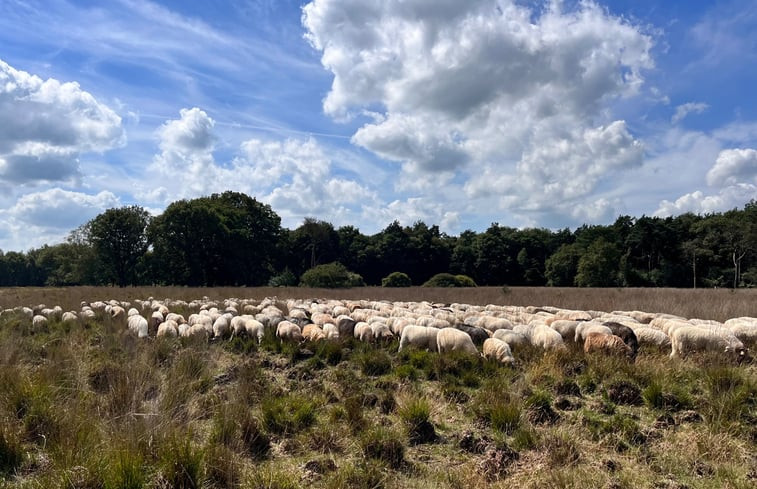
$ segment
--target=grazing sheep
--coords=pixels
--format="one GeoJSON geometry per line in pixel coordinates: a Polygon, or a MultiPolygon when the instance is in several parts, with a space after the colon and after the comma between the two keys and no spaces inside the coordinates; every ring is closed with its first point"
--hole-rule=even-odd
{"type": "Polygon", "coordinates": [[[143,338],[148,337],[149,326],[147,319],[141,316],[130,316],[127,321],[127,325],[130,332],[137,334],[138,338],[143,338]]]}
{"type": "Polygon", "coordinates": [[[325,334],[320,326],[314,323],[311,323],[304,326],[302,330],[302,335],[304,339],[310,341],[315,341],[327,338],[325,334]]]}
{"type": "Polygon", "coordinates": [[[563,319],[556,319],[550,323],[550,327],[559,333],[562,337],[564,341],[575,341],[575,333],[576,329],[580,322],[579,321],[563,319]]]}
{"type": "Polygon", "coordinates": [[[539,347],[546,350],[557,349],[565,349],[566,347],[560,334],[548,326],[544,325],[537,325],[531,332],[529,339],[532,345],[539,347]]]}
{"type": "Polygon", "coordinates": [[[632,354],[632,358],[636,358],[638,351],[638,340],[634,330],[629,327],[616,322],[606,322],[602,324],[609,328],[613,335],[620,337],[623,341],[631,350],[632,354]]]}
{"type": "Polygon", "coordinates": [[[453,351],[461,351],[475,355],[479,355],[479,352],[469,335],[463,331],[449,327],[440,329],[437,335],[437,348],[439,353],[443,353],[453,351]]]}
{"type": "Polygon", "coordinates": [[[47,328],[48,319],[44,316],[39,314],[32,317],[32,321],[33,331],[38,332],[42,331],[47,328]]]}
{"type": "Polygon", "coordinates": [[[75,312],[71,311],[68,311],[63,313],[61,319],[63,323],[76,323],[80,320],[78,316],[75,312]]]}
{"type": "Polygon", "coordinates": [[[413,325],[404,327],[400,340],[398,351],[402,351],[403,348],[407,346],[413,346],[421,349],[425,349],[431,351],[438,351],[437,344],[437,335],[440,329],[436,328],[413,325]]]}
{"type": "Polygon", "coordinates": [[[743,317],[740,318],[730,319],[723,324],[740,340],[746,345],[750,345],[757,346],[757,318],[743,317]]]}
{"type": "Polygon", "coordinates": [[[303,341],[303,337],[299,326],[290,321],[284,320],[278,323],[276,331],[276,336],[284,341],[298,342],[298,343],[303,341]]]}
{"type": "Polygon", "coordinates": [[[165,321],[173,320],[174,321],[179,325],[187,322],[186,321],[184,317],[185,316],[175,313],[168,313],[165,317],[165,321]]]}
{"type": "Polygon", "coordinates": [[[505,364],[513,365],[515,361],[509,344],[496,338],[492,337],[485,340],[483,344],[483,355],[485,358],[492,359],[505,364]]]}
{"type": "MultiPolygon", "coordinates": [[[[467,326],[463,324],[455,326],[455,328],[465,332],[470,336],[473,341],[475,345],[480,346],[488,339],[490,338],[492,333],[480,327],[467,326]]],[[[507,331],[507,329],[501,329],[507,331]]]]}
{"type": "Polygon", "coordinates": [[[159,325],[158,327],[156,336],[160,337],[163,336],[167,336],[176,337],[178,334],[178,324],[173,320],[167,320],[159,325]]]}
{"type": "Polygon", "coordinates": [[[371,328],[374,339],[378,341],[390,341],[393,337],[392,331],[388,325],[384,322],[375,321],[368,324],[371,328]]]}
{"type": "Polygon", "coordinates": [[[259,344],[261,343],[265,333],[265,329],[263,324],[254,318],[250,316],[244,316],[244,330],[247,337],[252,338],[256,338],[259,344]]]}
{"type": "Polygon", "coordinates": [[[347,315],[341,315],[336,318],[334,323],[337,327],[339,336],[345,338],[353,336],[354,332],[354,328],[358,321],[347,315]]]}
{"type": "Polygon", "coordinates": [[[140,315],[140,313],[137,309],[132,307],[132,308],[129,309],[127,313],[127,317],[135,316],[136,315],[140,315]]]}
{"type": "Polygon", "coordinates": [[[323,325],[323,330],[326,335],[326,338],[330,340],[339,339],[339,331],[336,325],[332,323],[327,323],[323,325]]]}
{"type": "Polygon", "coordinates": [[[372,342],[374,337],[373,334],[373,330],[369,324],[361,321],[355,324],[353,331],[353,336],[357,339],[363,342],[372,342]]]}
{"type": "Polygon", "coordinates": [[[662,331],[651,327],[645,327],[643,328],[639,328],[634,331],[640,345],[648,345],[660,348],[666,348],[671,346],[670,337],[662,331]]]}
{"type": "Polygon", "coordinates": [[[714,331],[694,326],[676,328],[671,337],[671,342],[672,350],[670,356],[673,357],[685,356],[688,352],[703,351],[708,351],[723,352],[733,355],[738,359],[742,359],[746,357],[746,350],[743,343],[734,335],[729,330],[724,328],[718,331],[714,331]]]}
{"type": "Polygon", "coordinates": [[[584,352],[588,354],[591,353],[603,353],[608,355],[623,356],[633,359],[632,349],[619,337],[611,334],[593,332],[589,332],[585,337],[584,344],[584,352]]]}
{"type": "Polygon", "coordinates": [[[154,311],[151,315],[149,321],[149,331],[154,332],[158,329],[157,328],[165,319],[162,313],[158,311],[154,311]]]}
{"type": "Polygon", "coordinates": [[[603,325],[591,322],[583,322],[576,327],[574,338],[574,342],[579,343],[584,343],[586,336],[590,333],[602,333],[610,335],[612,334],[612,330],[608,327],[603,325]]]}
{"type": "Polygon", "coordinates": [[[520,333],[510,330],[502,329],[494,332],[493,337],[502,341],[506,342],[512,348],[520,347],[525,346],[530,344],[529,339],[524,335],[520,333]]]}
{"type": "Polygon", "coordinates": [[[225,315],[221,315],[213,322],[212,329],[214,338],[223,338],[229,335],[231,330],[230,328],[229,319],[225,315]]]}

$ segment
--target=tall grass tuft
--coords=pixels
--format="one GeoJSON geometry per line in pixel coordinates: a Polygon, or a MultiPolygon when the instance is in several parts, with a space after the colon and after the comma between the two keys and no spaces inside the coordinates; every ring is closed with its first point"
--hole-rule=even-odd
{"type": "Polygon", "coordinates": [[[300,395],[292,394],[281,397],[270,397],[264,400],[262,404],[262,408],[263,422],[267,430],[273,433],[288,435],[295,433],[314,424],[316,420],[316,404],[300,395]]]}

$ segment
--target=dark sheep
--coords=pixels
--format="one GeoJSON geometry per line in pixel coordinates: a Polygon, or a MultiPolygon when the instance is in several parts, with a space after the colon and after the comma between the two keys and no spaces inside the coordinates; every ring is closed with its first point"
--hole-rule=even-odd
{"type": "Polygon", "coordinates": [[[629,327],[616,322],[606,322],[602,324],[611,330],[613,335],[620,337],[623,341],[631,350],[631,358],[635,359],[638,351],[638,340],[634,331],[629,327]]]}
{"type": "Polygon", "coordinates": [[[465,332],[470,336],[476,346],[482,346],[486,339],[491,338],[487,331],[482,328],[469,326],[461,324],[455,326],[455,328],[465,332]]]}

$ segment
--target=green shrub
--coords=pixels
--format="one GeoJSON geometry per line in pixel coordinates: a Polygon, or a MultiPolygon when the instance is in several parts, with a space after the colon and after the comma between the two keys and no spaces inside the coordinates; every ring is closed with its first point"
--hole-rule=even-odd
{"type": "Polygon", "coordinates": [[[268,285],[270,287],[290,287],[297,286],[298,283],[296,275],[287,267],[281,273],[270,278],[268,285]]]}
{"type": "Polygon", "coordinates": [[[392,367],[390,356],[383,350],[368,350],[356,356],[356,360],[362,371],[365,375],[374,376],[378,376],[386,374],[390,372],[392,367]]]}
{"type": "Polygon", "coordinates": [[[306,271],[302,276],[300,281],[302,286],[314,288],[345,288],[365,285],[361,276],[348,270],[345,266],[338,262],[333,262],[328,264],[319,265],[306,271]]]}
{"type": "Polygon", "coordinates": [[[408,275],[402,272],[393,272],[382,279],[381,283],[382,287],[409,287],[412,285],[412,281],[408,275]]]}
{"type": "Polygon", "coordinates": [[[406,426],[411,444],[416,444],[430,442],[436,439],[436,435],[434,426],[430,420],[430,413],[431,409],[428,400],[424,397],[412,397],[401,403],[398,409],[398,414],[406,426]]]}
{"type": "Polygon", "coordinates": [[[314,424],[316,417],[316,404],[302,396],[291,394],[283,397],[270,397],[264,400],[262,404],[263,423],[268,431],[281,434],[292,434],[297,432],[314,424]]]}
{"type": "Polygon", "coordinates": [[[439,273],[430,278],[430,279],[422,285],[425,287],[476,287],[476,285],[472,278],[465,275],[453,275],[449,273],[439,273]]]}

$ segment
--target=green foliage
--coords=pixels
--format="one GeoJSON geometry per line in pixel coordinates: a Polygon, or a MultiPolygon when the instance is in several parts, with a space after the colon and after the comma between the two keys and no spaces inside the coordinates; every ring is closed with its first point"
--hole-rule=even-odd
{"type": "Polygon", "coordinates": [[[146,230],[151,220],[150,214],[140,206],[128,206],[119,208],[107,210],[93,219],[87,225],[86,230],[87,237],[92,246],[103,269],[108,275],[109,279],[121,287],[130,284],[136,284],[136,266],[142,256],[146,253],[148,246],[146,230]]]}
{"type": "Polygon", "coordinates": [[[412,284],[410,277],[406,274],[402,272],[392,272],[381,280],[382,287],[410,287],[412,284]]]}
{"type": "Polygon", "coordinates": [[[180,489],[199,489],[203,487],[204,477],[203,465],[204,453],[200,448],[195,446],[191,441],[190,437],[185,435],[183,439],[176,437],[172,438],[168,443],[161,451],[161,475],[168,487],[180,489]]]}
{"type": "Polygon", "coordinates": [[[615,245],[606,241],[602,238],[599,238],[590,245],[582,255],[578,263],[577,272],[575,278],[575,285],[583,287],[608,287],[620,285],[619,280],[619,267],[620,255],[619,251],[615,245]]]}
{"type": "Polygon", "coordinates": [[[686,391],[683,386],[675,385],[668,385],[669,390],[665,390],[660,382],[656,381],[652,381],[647,387],[642,390],[642,397],[648,405],[657,409],[672,411],[676,411],[685,409],[689,409],[693,406],[691,396],[686,391]]]}
{"type": "Polygon", "coordinates": [[[364,284],[360,276],[349,271],[341,263],[335,262],[317,266],[305,272],[301,278],[301,285],[313,288],[344,288],[360,286],[364,284]]]}
{"type": "Polygon", "coordinates": [[[297,276],[287,267],[281,273],[272,277],[271,278],[268,283],[268,286],[273,287],[290,287],[297,286],[298,284],[297,276]]]}
{"type": "Polygon", "coordinates": [[[300,489],[301,485],[299,479],[291,470],[287,470],[270,465],[259,467],[254,470],[245,481],[242,487],[246,489],[300,489]]]}
{"type": "Polygon", "coordinates": [[[475,287],[476,285],[472,278],[462,275],[454,275],[447,273],[439,273],[430,278],[430,279],[422,285],[425,287],[475,287]]]}
{"type": "Polygon", "coordinates": [[[404,462],[405,450],[403,442],[398,434],[381,426],[377,426],[363,434],[360,441],[360,445],[363,453],[368,459],[380,460],[386,463],[393,468],[400,468],[404,462]]]}
{"type": "Polygon", "coordinates": [[[146,486],[147,480],[147,475],[144,468],[145,462],[139,451],[128,449],[121,449],[114,454],[108,464],[104,474],[102,474],[104,483],[104,489],[140,489],[146,486]]]}
{"type": "Polygon", "coordinates": [[[277,397],[270,397],[264,400],[261,407],[262,409],[263,423],[266,429],[273,433],[288,435],[293,434],[314,424],[316,420],[316,404],[312,401],[302,396],[294,394],[277,397]]]}
{"type": "Polygon", "coordinates": [[[390,372],[392,367],[391,357],[383,350],[367,350],[355,356],[356,361],[365,375],[374,376],[378,376],[386,374],[390,372]]]}
{"type": "Polygon", "coordinates": [[[574,285],[574,281],[578,270],[578,266],[582,253],[581,249],[576,244],[563,244],[559,249],[546,260],[545,267],[545,276],[547,280],[547,285],[552,286],[570,286],[574,285]]]}

